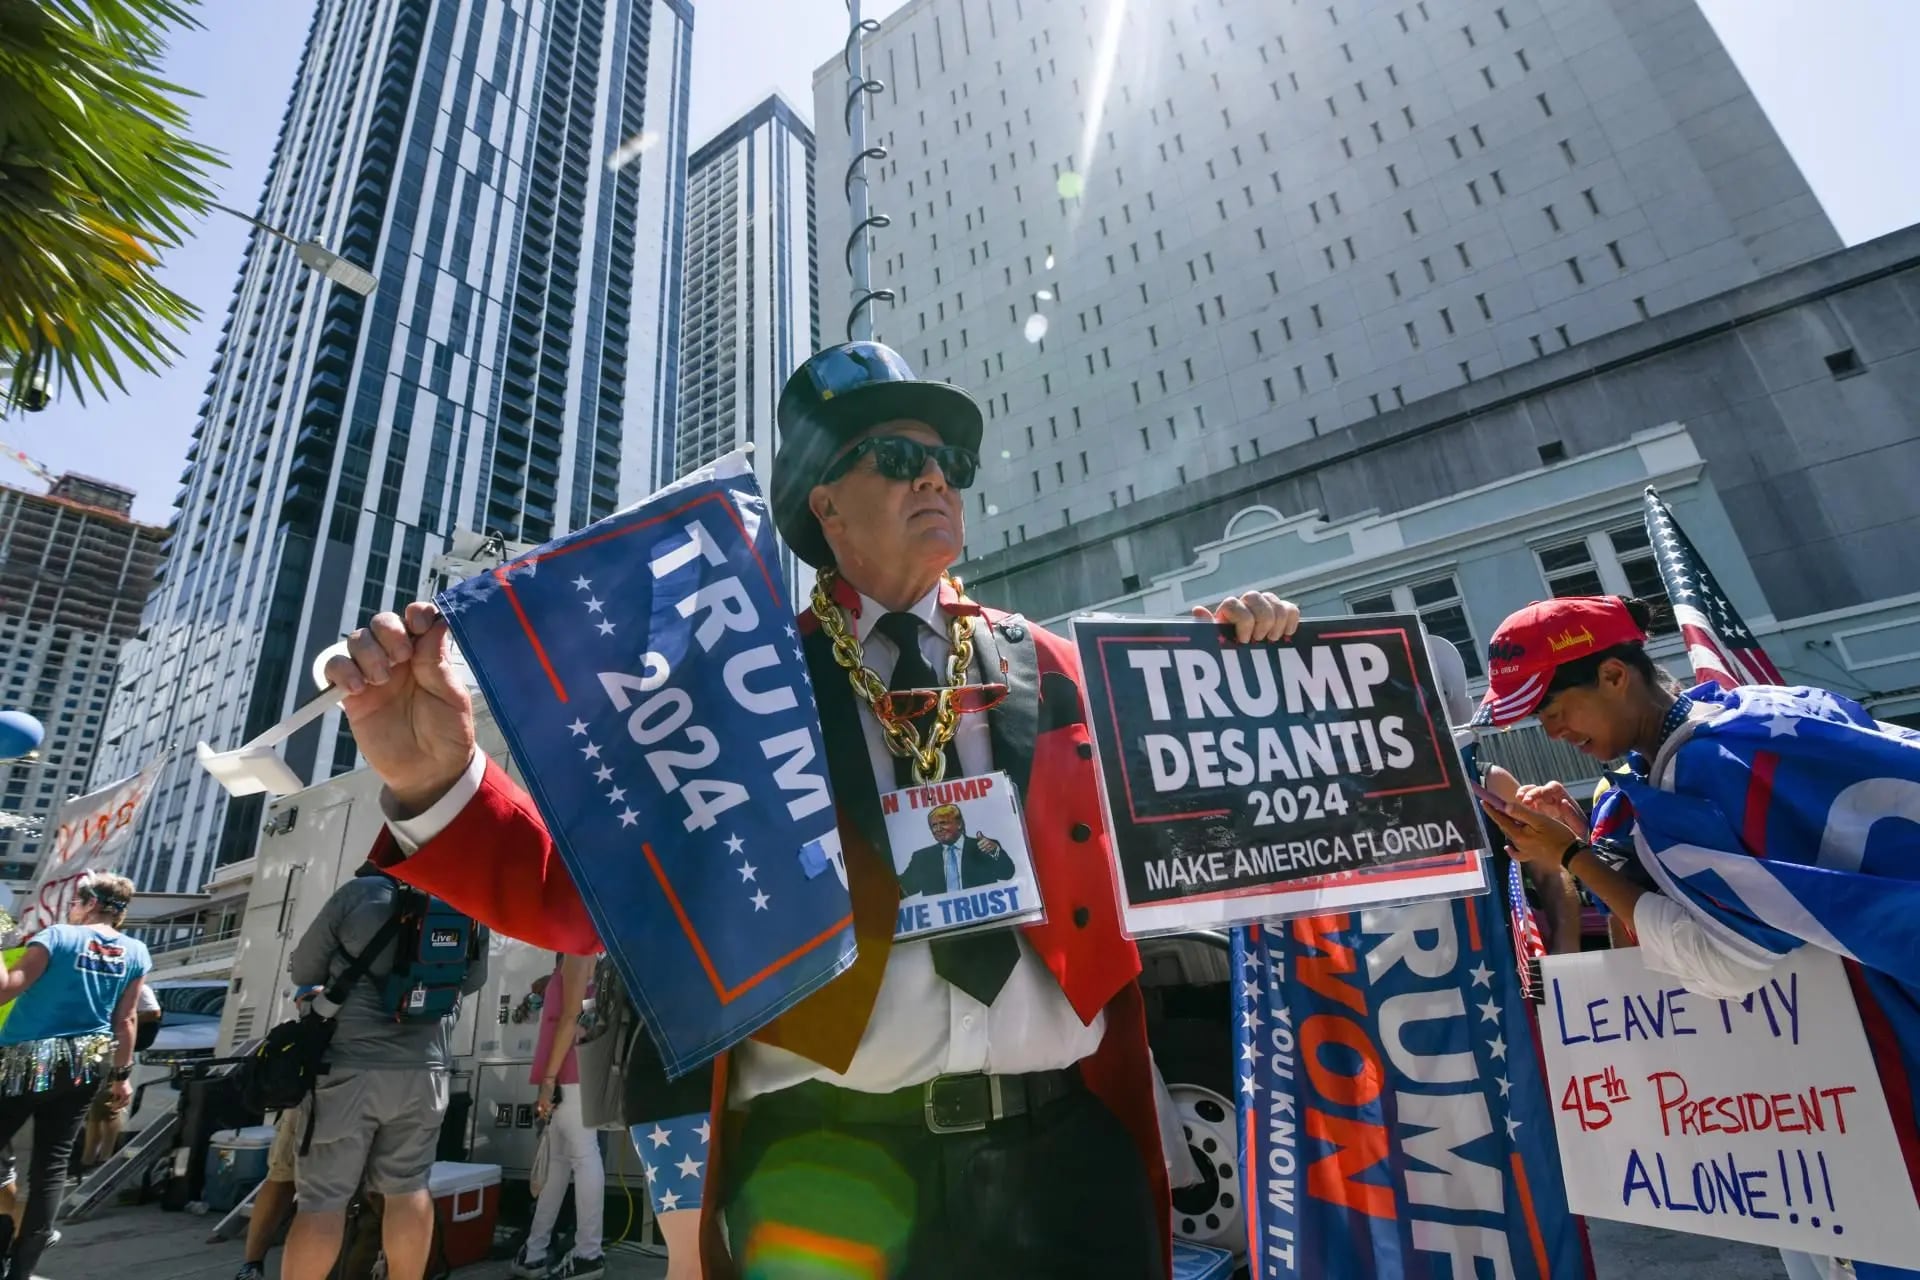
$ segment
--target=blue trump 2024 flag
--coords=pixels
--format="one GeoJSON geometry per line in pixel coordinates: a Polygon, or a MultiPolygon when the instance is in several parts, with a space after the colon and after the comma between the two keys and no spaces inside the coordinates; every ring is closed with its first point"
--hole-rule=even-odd
{"type": "Polygon", "coordinates": [[[658,1044],[670,1076],[683,1073],[752,1033],[843,971],[854,960],[855,943],[818,718],[764,498],[737,454],[643,502],[443,593],[438,600],[590,915],[658,1044]]]}
{"type": "MultiPolygon", "coordinates": [[[[1696,709],[1655,760],[1653,786],[1628,777],[1618,780],[1636,814],[1635,843],[1641,860],[1670,896],[1686,905],[1713,936],[1760,967],[1807,943],[1843,956],[1910,1176],[1920,1188],[1920,1136],[1915,1119],[1920,1103],[1920,733],[1877,722],[1853,701],[1815,688],[1759,686],[1724,689],[1708,684],[1690,691],[1696,709]]],[[[1859,1263],[1861,1277],[1920,1274],[1859,1263]]]]}
{"type": "Polygon", "coordinates": [[[1592,1275],[1581,1224],[1568,1210],[1529,1005],[1521,997],[1512,942],[1498,894],[1251,925],[1232,931],[1237,983],[1236,1069],[1250,1270],[1254,1280],[1459,1280],[1484,1274],[1530,1280],[1575,1280],[1592,1275]]]}

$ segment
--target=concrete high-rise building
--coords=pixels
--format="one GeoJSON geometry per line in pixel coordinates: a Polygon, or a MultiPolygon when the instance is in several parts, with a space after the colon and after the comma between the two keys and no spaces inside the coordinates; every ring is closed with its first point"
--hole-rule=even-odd
{"type": "MultiPolygon", "coordinates": [[[[686,264],[682,319],[678,434],[674,444],[673,472],[681,476],[738,447],[754,445],[754,466],[764,492],[776,448],[775,407],[783,382],[819,345],[819,319],[815,234],[813,133],[786,100],[775,93],[693,152],[688,163],[686,264]]],[[[789,583],[796,583],[794,557],[784,556],[789,583]]]]}
{"type": "MultiPolygon", "coordinates": [[[[147,890],[195,890],[213,865],[250,854],[262,812],[258,798],[231,802],[192,761],[196,739],[229,746],[257,733],[312,696],[310,660],[373,612],[413,599],[459,530],[534,543],[601,517],[654,488],[668,469],[662,445],[674,424],[692,5],[682,0],[319,0],[257,215],[268,225],[319,240],[375,273],[379,288],[367,299],[318,278],[274,237],[257,233],[247,251],[183,477],[164,567],[118,689],[96,777],[118,774],[168,749],[174,753],[142,820],[135,875],[147,890]]],[[[309,779],[353,767],[356,753],[337,712],[288,742],[287,762],[309,779]]]]}
{"type": "Polygon", "coordinates": [[[134,634],[158,566],[164,530],[131,519],[132,491],[76,475],[63,475],[42,495],[0,485],[0,708],[25,711],[40,720],[46,735],[34,756],[0,764],[0,806],[12,821],[0,828],[0,881],[18,883],[30,880],[58,807],[71,795],[85,793],[123,644],[134,634]]]}
{"type": "MultiPolygon", "coordinates": [[[[866,70],[886,88],[866,99],[868,140],[890,154],[871,164],[873,208],[892,222],[873,236],[873,284],[899,296],[875,311],[876,332],[924,371],[974,391],[990,415],[982,479],[967,499],[970,562],[1319,437],[1340,437],[1381,415],[1502,377],[1503,372],[1840,248],[1838,237],[1694,0],[1211,0],[1197,5],[911,0],[867,40],[866,70]]],[[[837,55],[816,72],[822,295],[836,341],[850,285],[838,248],[851,227],[839,180],[847,158],[844,69],[837,55]]]]}

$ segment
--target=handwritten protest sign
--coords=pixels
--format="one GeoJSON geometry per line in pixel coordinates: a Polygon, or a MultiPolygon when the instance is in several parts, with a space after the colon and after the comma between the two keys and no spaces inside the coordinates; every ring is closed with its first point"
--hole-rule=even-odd
{"type": "Polygon", "coordinates": [[[1443,717],[1418,618],[1398,615],[1304,622],[1291,642],[1240,646],[1213,623],[1082,617],[1072,625],[1085,677],[1091,728],[1113,840],[1125,925],[1133,933],[1230,923],[1482,891],[1483,832],[1443,717]]]}
{"type": "Polygon", "coordinates": [[[845,970],[855,956],[852,920],[821,734],[801,645],[779,573],[772,521],[741,455],[733,454],[622,512],[441,593],[438,600],[561,855],[671,1074],[682,1074],[761,1027],[845,970]]]}
{"type": "Polygon", "coordinates": [[[1542,965],[1548,996],[1541,1027],[1569,1200],[1577,1213],[1869,1262],[1910,1263],[1920,1255],[1920,1213],[1842,962],[1830,953],[1807,947],[1779,967],[1761,988],[1743,1000],[1723,1001],[1688,993],[1673,977],[1647,971],[1636,949],[1547,958],[1542,965]]]}
{"type": "Polygon", "coordinates": [[[57,812],[31,887],[21,905],[19,925],[24,936],[63,921],[77,883],[89,872],[125,873],[138,817],[162,763],[158,760],[137,773],[91,793],[67,801],[57,812]]]}

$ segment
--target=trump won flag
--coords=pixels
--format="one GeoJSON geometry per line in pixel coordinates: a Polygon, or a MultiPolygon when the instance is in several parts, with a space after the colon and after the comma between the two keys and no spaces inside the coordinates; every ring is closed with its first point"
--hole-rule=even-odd
{"type": "Polygon", "coordinates": [[[1531,1011],[1521,994],[1507,923],[1496,899],[1485,896],[1258,923],[1233,930],[1237,1096],[1250,1271],[1253,1280],[1457,1280],[1484,1275],[1516,1280],[1579,1280],[1592,1274],[1580,1223],[1568,1210],[1531,1011]]]}
{"type": "Polygon", "coordinates": [[[521,769],[560,855],[659,1048],[670,1075],[682,1074],[761,1027],[830,980],[854,960],[855,944],[818,719],[763,497],[737,454],[642,503],[445,592],[437,600],[521,769]]]}

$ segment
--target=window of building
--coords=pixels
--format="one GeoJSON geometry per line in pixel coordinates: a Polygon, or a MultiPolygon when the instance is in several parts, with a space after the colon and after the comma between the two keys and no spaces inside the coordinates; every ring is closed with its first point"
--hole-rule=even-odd
{"type": "Polygon", "coordinates": [[[1349,608],[1356,615],[1387,613],[1417,613],[1428,632],[1452,642],[1458,649],[1470,679],[1480,676],[1483,670],[1480,646],[1473,633],[1455,576],[1448,574],[1347,599],[1349,608]]]}
{"type": "Polygon", "coordinates": [[[1638,597],[1653,607],[1653,634],[1669,634],[1676,630],[1656,562],[1643,523],[1638,520],[1535,549],[1548,590],[1555,597],[1613,594],[1638,597]]]}

